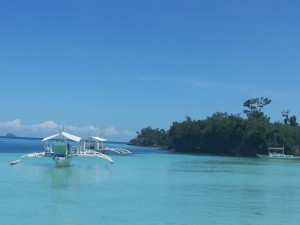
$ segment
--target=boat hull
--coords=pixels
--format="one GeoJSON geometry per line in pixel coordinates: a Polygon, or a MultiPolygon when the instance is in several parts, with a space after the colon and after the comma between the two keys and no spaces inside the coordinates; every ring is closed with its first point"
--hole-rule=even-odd
{"type": "Polygon", "coordinates": [[[277,154],[274,154],[270,155],[257,155],[257,157],[265,159],[269,159],[282,160],[300,160],[300,156],[287,155],[277,154]]]}
{"type": "Polygon", "coordinates": [[[72,157],[54,157],[54,161],[55,161],[57,167],[65,167],[69,166],[72,159],[72,157]]]}

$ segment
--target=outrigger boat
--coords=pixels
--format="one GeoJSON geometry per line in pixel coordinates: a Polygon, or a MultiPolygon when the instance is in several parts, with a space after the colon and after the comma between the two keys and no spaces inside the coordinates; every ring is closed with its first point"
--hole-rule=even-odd
{"type": "Polygon", "coordinates": [[[129,150],[121,148],[112,148],[104,146],[103,143],[107,141],[106,139],[96,136],[90,136],[90,137],[83,139],[80,142],[80,151],[83,152],[95,151],[103,154],[109,151],[119,154],[131,154],[131,152],[129,150]]]}
{"type": "Polygon", "coordinates": [[[58,167],[68,166],[73,158],[78,157],[98,157],[107,160],[111,163],[113,163],[112,158],[100,152],[91,149],[88,151],[82,151],[80,148],[81,138],[63,131],[53,135],[46,137],[41,141],[45,141],[44,148],[44,152],[36,152],[27,154],[22,156],[16,160],[13,161],[9,164],[13,165],[18,164],[23,158],[44,157],[48,157],[53,159],[58,167]],[[48,141],[52,141],[49,146],[48,141]]]}
{"type": "Polygon", "coordinates": [[[292,160],[300,160],[300,156],[288,155],[287,156],[284,152],[284,147],[269,147],[268,150],[268,155],[264,155],[264,154],[257,155],[257,157],[265,159],[275,159],[292,160]]]}

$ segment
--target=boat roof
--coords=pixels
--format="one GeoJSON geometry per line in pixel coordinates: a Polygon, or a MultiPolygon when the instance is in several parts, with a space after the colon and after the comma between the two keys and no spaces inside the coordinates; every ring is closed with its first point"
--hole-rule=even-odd
{"type": "Polygon", "coordinates": [[[100,137],[92,136],[91,137],[91,138],[99,141],[106,141],[108,140],[100,137]]]}
{"type": "Polygon", "coordinates": [[[86,138],[85,137],[84,141],[89,141],[87,140],[93,139],[97,141],[104,142],[109,140],[96,136],[90,136],[86,138]]]}
{"type": "Polygon", "coordinates": [[[46,141],[54,138],[60,135],[61,135],[68,139],[78,142],[82,139],[81,138],[71,134],[64,132],[59,132],[59,133],[46,137],[43,139],[42,140],[42,141],[46,141]]]}

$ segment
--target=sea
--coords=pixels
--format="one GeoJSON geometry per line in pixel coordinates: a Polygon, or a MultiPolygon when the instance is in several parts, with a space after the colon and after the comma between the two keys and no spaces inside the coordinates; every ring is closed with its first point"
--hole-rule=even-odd
{"type": "Polygon", "coordinates": [[[153,225],[300,225],[300,161],[278,161],[253,158],[210,156],[172,153],[153,148],[129,146],[124,143],[107,143],[111,147],[125,148],[133,152],[129,155],[110,154],[114,161],[114,165],[100,158],[79,158],[73,159],[69,167],[57,168],[51,158],[25,158],[18,164],[11,167],[10,162],[27,153],[40,151],[43,146],[40,139],[26,139],[0,138],[0,225],[18,225],[22,224],[37,225],[153,225]]]}

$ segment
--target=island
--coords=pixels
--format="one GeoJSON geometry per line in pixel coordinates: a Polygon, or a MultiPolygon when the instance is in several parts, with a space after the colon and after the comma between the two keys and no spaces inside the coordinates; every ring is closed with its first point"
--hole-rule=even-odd
{"type": "Polygon", "coordinates": [[[188,116],[181,122],[173,122],[169,129],[167,130],[157,128],[155,129],[150,126],[142,129],[138,132],[136,137],[129,142],[130,145],[147,146],[155,146],[160,148],[177,152],[194,153],[214,155],[243,156],[247,156],[252,157],[258,154],[266,154],[268,151],[268,147],[280,147],[284,146],[286,154],[300,155],[300,128],[297,122],[296,116],[289,116],[289,110],[283,110],[281,113],[284,121],[271,122],[270,117],[263,112],[264,107],[270,104],[271,100],[267,98],[261,97],[259,98],[253,98],[248,100],[243,103],[244,111],[243,109],[244,117],[239,114],[233,114],[217,112],[203,120],[195,120],[188,116]]]}
{"type": "Polygon", "coordinates": [[[17,136],[12,133],[8,133],[8,135],[7,133],[5,137],[10,138],[16,138],[17,136]]]}

